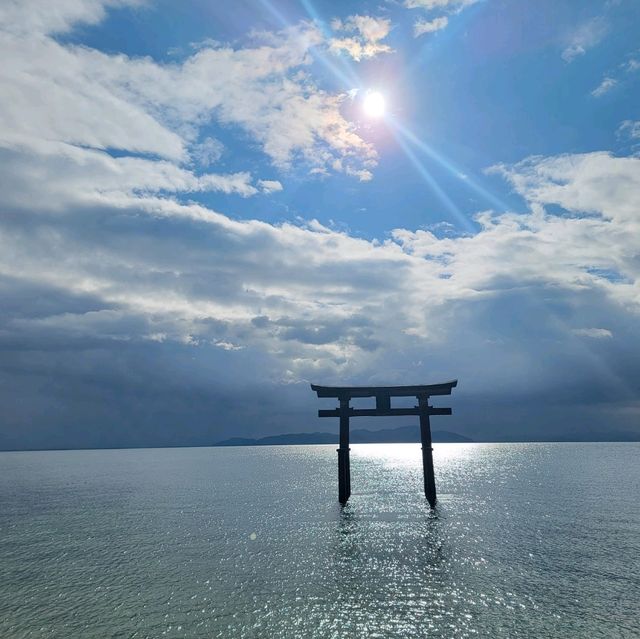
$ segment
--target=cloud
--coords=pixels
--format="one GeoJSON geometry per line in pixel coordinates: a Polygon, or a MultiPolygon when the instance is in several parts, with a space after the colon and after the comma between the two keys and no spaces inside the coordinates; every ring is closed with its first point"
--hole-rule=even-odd
{"type": "Polygon", "coordinates": [[[249,172],[239,172],[232,174],[196,174],[171,162],[134,157],[123,157],[115,158],[101,151],[81,148],[68,144],[43,142],[36,153],[27,147],[0,150],[0,156],[7,165],[0,182],[5,187],[5,203],[9,202],[15,207],[31,207],[39,203],[61,211],[68,205],[85,203],[111,205],[118,205],[126,196],[176,193],[217,192],[248,197],[259,193],[249,172]],[[34,193],[33,184],[36,179],[41,185],[41,191],[34,193]]]}
{"type": "Polygon", "coordinates": [[[0,8],[0,22],[5,30],[21,35],[28,34],[61,34],[69,31],[78,24],[92,25],[100,22],[104,19],[107,9],[120,7],[142,5],[144,0],[56,0],[56,2],[43,2],[39,0],[4,0],[0,8]]]}
{"type": "Polygon", "coordinates": [[[614,337],[611,331],[607,329],[601,328],[576,328],[578,329],[573,329],[573,333],[580,336],[596,339],[608,339],[614,337]]]}
{"type": "Polygon", "coordinates": [[[203,141],[192,146],[191,153],[192,158],[201,166],[207,167],[219,161],[224,152],[224,145],[217,139],[210,137],[206,137],[203,141]]]}
{"type": "Polygon", "coordinates": [[[595,97],[600,97],[608,92],[612,89],[624,83],[625,81],[625,77],[633,73],[638,69],[640,69],[640,62],[632,58],[620,64],[619,64],[613,72],[606,75],[598,86],[590,93],[595,97]]]}
{"type": "Polygon", "coordinates": [[[624,120],[618,129],[617,133],[619,137],[627,137],[631,139],[640,139],[640,121],[624,120]]]}
{"type": "Polygon", "coordinates": [[[430,10],[437,9],[450,9],[456,11],[476,3],[480,0],[405,0],[404,6],[411,9],[416,9],[418,8],[430,10]]]}
{"type": "MultiPolygon", "coordinates": [[[[634,200],[640,193],[640,157],[616,157],[603,151],[583,154],[563,155],[547,158],[534,157],[511,167],[496,167],[528,201],[537,204],[556,204],[570,212],[597,215],[602,219],[615,221],[631,230],[640,222],[634,200]]],[[[577,223],[588,223],[591,218],[584,218],[577,223]]]]}
{"type": "Polygon", "coordinates": [[[609,24],[605,18],[599,16],[593,18],[577,27],[567,38],[567,44],[562,53],[562,58],[565,62],[570,63],[576,58],[583,55],[590,49],[594,47],[601,42],[608,33],[610,29],[609,24]]]}
{"type": "MultiPolygon", "coordinates": [[[[523,199],[522,211],[478,213],[479,232],[472,235],[437,234],[425,229],[396,229],[388,239],[368,240],[329,228],[313,220],[276,224],[234,215],[237,198],[225,212],[190,201],[190,194],[210,191],[239,196],[277,192],[283,184],[245,171],[210,173],[203,164],[218,161],[219,145],[202,131],[208,123],[238,126],[282,169],[301,161],[312,172],[342,171],[368,180],[375,153],[340,114],[341,97],[318,89],[307,74],[311,48],[325,44],[312,24],[269,35],[248,47],[206,46],[178,65],[106,54],[41,37],[2,35],[6,67],[0,106],[0,352],[0,401],[4,407],[0,439],[13,445],[207,443],[226,436],[294,427],[314,409],[306,382],[398,383],[463,376],[459,406],[470,428],[511,429],[515,418],[523,434],[565,423],[566,414],[553,413],[554,396],[582,408],[590,420],[637,400],[640,294],[638,253],[640,184],[640,158],[594,153],[539,157],[493,168],[523,199]],[[498,400],[503,408],[483,425],[479,402],[498,400]],[[52,91],[47,105],[34,97],[52,91]]],[[[615,416],[615,424],[637,424],[630,412],[615,416]]]]}
{"type": "Polygon", "coordinates": [[[446,16],[442,16],[429,21],[421,19],[416,21],[414,24],[414,37],[418,37],[424,34],[438,31],[445,28],[448,24],[448,19],[446,16]]]}
{"type": "MultiPolygon", "coordinates": [[[[479,0],[405,0],[404,7],[411,9],[422,9],[428,11],[439,10],[451,14],[460,13],[463,9],[476,3],[479,0]]],[[[447,27],[449,23],[449,18],[445,15],[431,18],[431,19],[420,18],[414,22],[414,38],[429,33],[434,33],[447,27]]]]}
{"type": "Polygon", "coordinates": [[[630,73],[633,73],[639,70],[640,70],[640,60],[638,59],[633,58],[626,62],[624,66],[626,71],[630,73]]]}
{"type": "MultiPolygon", "coordinates": [[[[317,222],[275,225],[255,220],[239,221],[204,207],[129,189],[108,201],[95,187],[81,201],[73,189],[56,191],[56,181],[35,181],[43,192],[37,202],[24,201],[19,215],[5,214],[0,221],[0,267],[3,303],[0,330],[5,388],[20,386],[22,395],[31,397],[37,384],[34,374],[63,380],[75,392],[71,398],[55,385],[18,409],[13,402],[6,424],[38,423],[29,406],[41,411],[48,401],[57,408],[44,411],[56,424],[82,414],[77,397],[101,397],[100,405],[117,407],[134,433],[145,433],[144,405],[164,406],[161,397],[171,395],[192,426],[203,421],[198,411],[210,406],[223,388],[227,399],[215,437],[252,428],[253,418],[235,402],[258,370],[263,381],[251,392],[255,397],[279,395],[290,385],[292,405],[304,411],[305,380],[403,383],[408,379],[436,379],[462,373],[469,401],[498,393],[532,397],[548,396],[550,388],[577,403],[591,400],[579,389],[596,387],[605,401],[621,402],[634,393],[625,380],[639,379],[635,357],[618,357],[619,343],[631,354],[640,348],[635,328],[640,307],[637,200],[640,196],[640,159],[594,153],[530,159],[515,165],[495,167],[531,205],[530,212],[478,215],[482,229],[475,235],[439,238],[429,231],[399,229],[385,242],[368,241],[326,228],[317,222]],[[135,392],[141,405],[123,407],[115,398],[135,392]],[[176,387],[176,371],[185,379],[176,387]]],[[[113,423],[115,414],[99,409],[92,423],[113,423]]],[[[3,211],[16,210],[5,198],[13,196],[2,188],[3,211]]],[[[520,428],[542,428],[522,421],[520,428]]],[[[271,427],[260,418],[260,429],[271,427]]]]}
{"type": "Polygon", "coordinates": [[[264,193],[271,193],[278,192],[283,190],[283,186],[279,181],[275,180],[260,180],[258,183],[259,186],[264,193]]]}
{"type": "MultiPolygon", "coordinates": [[[[43,193],[36,212],[4,220],[0,255],[2,272],[19,280],[66,291],[73,296],[92,295],[109,314],[69,314],[64,306],[35,322],[25,317],[9,326],[14,332],[72,329],[72,334],[104,340],[119,334],[134,342],[162,334],[172,341],[204,345],[225,342],[252,352],[269,353],[271,371],[279,379],[301,380],[317,374],[329,379],[367,377],[382,361],[410,349],[437,352],[452,340],[462,317],[480,303],[494,307],[501,299],[530,290],[561,291],[564,306],[587,306],[594,322],[639,311],[637,240],[640,229],[636,204],[640,191],[640,159],[597,154],[533,159],[517,165],[497,168],[533,206],[531,213],[480,214],[481,231],[474,236],[438,238],[429,231],[395,230],[393,240],[380,244],[338,233],[313,222],[306,226],[274,225],[256,221],[237,221],[206,208],[126,190],[109,202],[96,188],[80,201],[71,194],[66,203],[50,204],[66,193],[43,193]],[[558,204],[573,215],[552,214],[539,207],[558,204]],[[600,311],[592,309],[589,300],[599,298],[600,311]],[[108,224],[109,217],[123,222],[108,224]],[[197,228],[198,243],[191,240],[197,228]]],[[[539,328],[566,340],[576,326],[557,326],[538,308],[539,328]]],[[[515,337],[533,358],[537,347],[512,326],[515,337]]],[[[395,362],[399,378],[408,373],[400,362],[395,362]]],[[[54,188],[53,183],[43,182],[41,188],[54,188]]]]}
{"type": "Polygon", "coordinates": [[[0,31],[0,52],[7,63],[0,82],[0,88],[5,98],[0,105],[0,143],[10,146],[17,144],[38,146],[42,140],[57,140],[92,148],[125,150],[135,153],[147,153],[178,161],[186,158],[187,141],[176,131],[170,128],[125,86],[117,87],[118,83],[107,77],[110,73],[117,73],[124,84],[127,76],[142,65],[148,68],[149,72],[163,72],[151,62],[137,62],[126,59],[107,56],[94,51],[64,46],[49,38],[31,36],[19,37],[0,31]],[[47,96],[46,102],[39,98],[43,95],[47,96]]]}
{"type": "Polygon", "coordinates": [[[605,77],[602,81],[591,93],[594,97],[600,97],[607,93],[616,86],[619,82],[615,79],[610,77],[605,77]]]}
{"type": "Polygon", "coordinates": [[[360,15],[353,15],[344,20],[336,19],[331,22],[332,29],[337,32],[354,33],[355,35],[349,37],[333,38],[329,40],[329,48],[336,53],[343,51],[357,61],[374,57],[382,53],[388,53],[392,51],[390,46],[382,42],[390,32],[391,24],[389,19],[360,15]]]}
{"type": "MultiPolygon", "coordinates": [[[[220,149],[210,141],[198,139],[200,127],[210,123],[237,126],[246,132],[280,170],[291,170],[294,163],[327,170],[337,165],[346,173],[358,176],[369,171],[376,163],[376,151],[358,135],[354,126],[341,115],[341,105],[346,96],[328,93],[316,87],[304,69],[311,63],[310,49],[324,45],[322,35],[313,25],[303,24],[263,36],[266,42],[235,49],[225,46],[201,49],[179,64],[162,64],[149,59],[105,54],[90,48],[65,45],[47,36],[15,33],[4,23],[0,39],[0,52],[6,63],[0,86],[4,99],[0,105],[0,143],[7,146],[30,145],[35,148],[44,140],[60,141],[84,147],[152,155],[182,164],[191,158],[213,161],[220,149]],[[47,94],[46,104],[38,97],[47,94]]],[[[108,4],[95,2],[83,13],[87,20],[98,20],[108,4]]],[[[73,17],[83,12],[68,10],[60,25],[69,24],[73,17]]],[[[363,23],[360,27],[367,34],[374,28],[363,23]]],[[[12,14],[6,10],[2,18],[9,20],[12,14]]],[[[32,5],[28,6],[34,15],[39,15],[32,5]]],[[[48,25],[54,18],[42,18],[48,25]]]]}

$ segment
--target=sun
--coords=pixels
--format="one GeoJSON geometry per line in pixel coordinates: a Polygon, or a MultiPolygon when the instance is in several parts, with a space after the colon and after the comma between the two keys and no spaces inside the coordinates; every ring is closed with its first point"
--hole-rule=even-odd
{"type": "Polygon", "coordinates": [[[364,96],[362,104],[363,112],[367,117],[376,119],[380,118],[384,115],[386,106],[385,99],[382,93],[378,91],[369,90],[364,96]]]}

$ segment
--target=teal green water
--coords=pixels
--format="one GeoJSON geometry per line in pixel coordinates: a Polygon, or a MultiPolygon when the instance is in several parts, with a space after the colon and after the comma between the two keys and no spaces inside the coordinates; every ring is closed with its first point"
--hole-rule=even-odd
{"type": "Polygon", "coordinates": [[[352,446],[352,497],[346,509],[336,504],[336,446],[173,449],[0,453],[0,637],[104,638],[109,637],[267,637],[504,637],[551,638],[640,637],[640,444],[439,444],[434,451],[439,497],[437,512],[430,511],[421,492],[422,474],[419,444],[352,446]]]}

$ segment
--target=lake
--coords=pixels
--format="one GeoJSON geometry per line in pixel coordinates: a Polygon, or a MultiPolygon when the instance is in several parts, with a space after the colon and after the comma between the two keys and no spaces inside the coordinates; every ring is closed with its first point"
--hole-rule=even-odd
{"type": "Polygon", "coordinates": [[[420,446],[416,444],[361,444],[352,446],[352,497],[344,509],[337,502],[337,455],[334,446],[300,446],[69,451],[0,453],[0,634],[1,638],[212,637],[284,638],[289,637],[504,637],[551,638],[640,637],[640,443],[435,444],[434,455],[439,502],[431,512],[423,496],[420,446]]]}

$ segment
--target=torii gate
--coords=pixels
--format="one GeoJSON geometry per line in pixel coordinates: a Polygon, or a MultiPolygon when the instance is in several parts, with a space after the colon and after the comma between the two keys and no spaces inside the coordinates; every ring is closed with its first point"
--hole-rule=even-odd
{"type": "Polygon", "coordinates": [[[429,397],[436,395],[450,395],[453,388],[457,386],[457,379],[439,384],[407,386],[335,387],[323,386],[311,384],[312,390],[316,392],[319,398],[337,398],[341,404],[338,409],[318,410],[318,417],[340,417],[340,432],[338,454],[339,490],[339,502],[344,505],[350,497],[351,491],[349,448],[349,418],[360,416],[409,416],[418,415],[420,419],[420,426],[424,477],[424,493],[432,509],[436,502],[436,491],[434,473],[430,424],[430,415],[452,415],[452,408],[436,408],[429,405],[429,397]],[[419,405],[412,408],[391,408],[391,397],[406,397],[415,396],[419,405]],[[349,403],[352,398],[376,397],[376,407],[364,409],[350,408],[349,403]]]}

